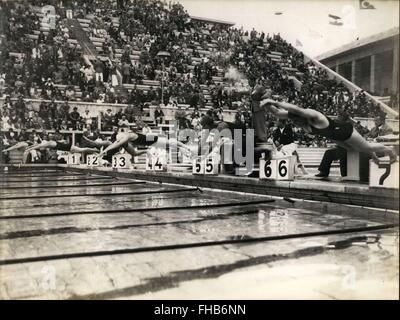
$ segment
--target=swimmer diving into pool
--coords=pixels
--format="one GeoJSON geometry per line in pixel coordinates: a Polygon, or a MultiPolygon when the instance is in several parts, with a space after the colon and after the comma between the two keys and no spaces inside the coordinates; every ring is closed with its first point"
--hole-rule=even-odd
{"type": "Polygon", "coordinates": [[[379,163],[378,155],[389,156],[391,164],[397,161],[397,155],[394,148],[388,147],[380,143],[370,142],[363,138],[350,123],[343,123],[330,118],[322,113],[312,109],[305,109],[291,103],[276,101],[268,98],[262,100],[260,105],[265,107],[267,111],[271,112],[272,114],[281,119],[291,119],[293,123],[307,132],[312,134],[321,136],[332,140],[346,149],[354,150],[370,155],[375,163],[379,163]]]}

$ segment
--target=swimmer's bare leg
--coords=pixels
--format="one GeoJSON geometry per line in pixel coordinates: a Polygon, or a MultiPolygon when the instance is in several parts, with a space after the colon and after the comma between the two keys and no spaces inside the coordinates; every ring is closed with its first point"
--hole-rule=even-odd
{"type": "Polygon", "coordinates": [[[297,165],[301,170],[303,174],[303,175],[307,175],[309,174],[305,168],[304,164],[301,161],[298,153],[296,152],[298,151],[294,151],[293,154],[294,155],[296,156],[297,164],[297,165]]]}
{"type": "Polygon", "coordinates": [[[84,136],[81,137],[85,140],[85,142],[91,147],[102,147],[106,146],[106,147],[112,144],[112,142],[107,140],[99,141],[95,141],[91,140],[84,136]]]}
{"type": "Polygon", "coordinates": [[[75,153],[88,153],[86,154],[98,153],[99,151],[98,149],[94,148],[84,148],[75,146],[71,146],[70,152],[75,153]]]}
{"type": "Polygon", "coordinates": [[[24,142],[18,142],[18,143],[8,148],[3,150],[2,152],[4,153],[17,149],[23,148],[27,148],[29,146],[28,143],[24,142]]]}

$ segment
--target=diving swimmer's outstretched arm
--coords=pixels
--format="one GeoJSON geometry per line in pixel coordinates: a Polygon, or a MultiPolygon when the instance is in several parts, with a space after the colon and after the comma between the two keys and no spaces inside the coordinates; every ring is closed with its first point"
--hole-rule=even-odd
{"type": "Polygon", "coordinates": [[[127,135],[123,137],[111,144],[102,151],[99,155],[100,157],[104,155],[108,152],[110,151],[121,147],[128,142],[129,142],[131,136],[127,135]]]}
{"type": "Polygon", "coordinates": [[[288,119],[290,113],[310,120],[314,120],[319,119],[324,116],[319,112],[315,110],[311,109],[304,109],[297,106],[293,104],[285,102],[281,102],[270,99],[265,99],[261,101],[260,106],[264,106],[272,112],[276,116],[281,119],[288,119]]]}
{"type": "Polygon", "coordinates": [[[26,152],[32,151],[33,150],[49,148],[53,147],[53,149],[56,145],[57,144],[53,141],[45,141],[27,148],[25,151],[26,152]]]}
{"type": "Polygon", "coordinates": [[[19,142],[12,146],[8,148],[3,150],[2,152],[5,153],[16,149],[23,148],[27,148],[29,146],[27,142],[23,141],[22,141],[20,142],[19,142]]]}
{"type": "Polygon", "coordinates": [[[46,141],[38,144],[32,145],[34,146],[29,147],[24,151],[22,159],[22,163],[26,163],[30,152],[35,150],[49,148],[53,147],[53,149],[56,145],[57,144],[53,141],[46,141]]]}

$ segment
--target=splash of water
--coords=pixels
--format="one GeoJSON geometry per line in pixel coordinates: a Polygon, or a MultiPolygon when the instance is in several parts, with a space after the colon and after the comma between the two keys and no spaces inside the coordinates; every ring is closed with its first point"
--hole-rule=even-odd
{"type": "Polygon", "coordinates": [[[239,71],[236,67],[232,66],[230,66],[227,70],[224,77],[225,81],[229,82],[230,83],[230,87],[235,89],[236,91],[241,92],[246,92],[250,90],[248,80],[244,74],[239,71]]]}
{"type": "Polygon", "coordinates": [[[242,82],[243,80],[247,80],[245,76],[236,68],[232,66],[230,66],[225,74],[225,79],[230,80],[233,82],[242,82]]]}

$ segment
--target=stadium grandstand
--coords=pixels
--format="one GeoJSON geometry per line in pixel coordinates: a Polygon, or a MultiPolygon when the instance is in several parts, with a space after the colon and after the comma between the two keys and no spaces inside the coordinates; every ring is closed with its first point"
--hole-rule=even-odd
{"type": "MultiPolygon", "coordinates": [[[[18,0],[0,2],[0,100],[1,160],[0,226],[5,228],[0,233],[0,299],[32,297],[103,299],[142,297],[149,292],[178,287],[182,281],[201,279],[219,282],[222,274],[250,266],[265,265],[306,256],[313,268],[334,257],[333,266],[355,263],[360,281],[375,281],[380,296],[399,296],[392,281],[399,275],[392,268],[399,253],[392,241],[398,235],[398,164],[399,144],[398,91],[388,98],[377,73],[361,79],[363,64],[358,64],[358,73],[348,72],[349,61],[365,47],[351,46],[313,59],[276,33],[244,29],[233,22],[191,15],[180,3],[162,0],[18,0]],[[42,290],[32,275],[51,260],[63,285],[52,290],[42,290]],[[280,249],[251,241],[286,241],[280,249]],[[241,152],[249,146],[254,162],[248,161],[241,152]],[[226,129],[235,134],[231,140],[218,135],[226,129]],[[387,275],[390,289],[379,287],[387,275]],[[236,145],[236,130],[240,130],[240,147],[236,145]],[[365,242],[365,246],[354,249],[353,243],[365,242]],[[371,243],[380,247],[372,253],[371,243]],[[234,154],[236,161],[225,160],[234,154]],[[172,136],[177,147],[171,148],[172,136]],[[7,285],[2,286],[2,273],[7,285]]],[[[335,287],[326,290],[326,296],[312,289],[307,296],[313,298],[374,297],[360,285],[352,296],[335,287]]],[[[216,290],[215,297],[264,298],[265,288],[242,296],[216,290]]],[[[225,286],[237,286],[232,292],[239,293],[244,282],[239,278],[225,286]]],[[[269,277],[278,293],[281,273],[269,277]]],[[[342,281],[341,269],[334,269],[335,281],[342,281]]],[[[325,279],[327,271],[316,268],[320,279],[325,279]]],[[[209,297],[204,292],[188,297],[209,297]]],[[[296,299],[302,295],[288,288],[296,299]]],[[[328,287],[325,282],[317,289],[328,287]]]]}
{"type": "MultiPolygon", "coordinates": [[[[389,118],[396,118],[396,113],[387,112],[388,107],[361,90],[350,89],[332,72],[308,59],[278,35],[267,36],[262,32],[248,32],[235,28],[233,23],[192,18],[180,4],[147,1],[117,2],[87,1],[81,6],[75,2],[63,1],[64,6],[56,8],[55,12],[47,11],[45,5],[51,5],[51,1],[33,1],[27,2],[9,1],[2,4],[1,72],[2,130],[81,130],[86,129],[108,131],[126,115],[126,120],[141,127],[145,121],[154,129],[155,119],[151,110],[153,106],[162,105],[167,121],[173,118],[179,105],[185,112],[177,114],[184,117],[181,125],[191,127],[197,122],[196,113],[200,118],[210,109],[215,120],[233,120],[248,126],[252,124],[249,91],[259,78],[270,81],[274,94],[282,96],[285,100],[335,116],[344,111],[356,119],[360,118],[367,131],[372,122],[366,120],[387,114],[389,118]],[[233,67],[244,75],[242,80],[228,82],[224,75],[233,67]],[[167,59],[157,56],[160,51],[167,51],[167,59]],[[67,16],[71,10],[74,16],[67,16]],[[78,113],[72,113],[75,106],[78,113]]],[[[304,134],[299,132],[299,140],[303,141],[304,134]]]]}

